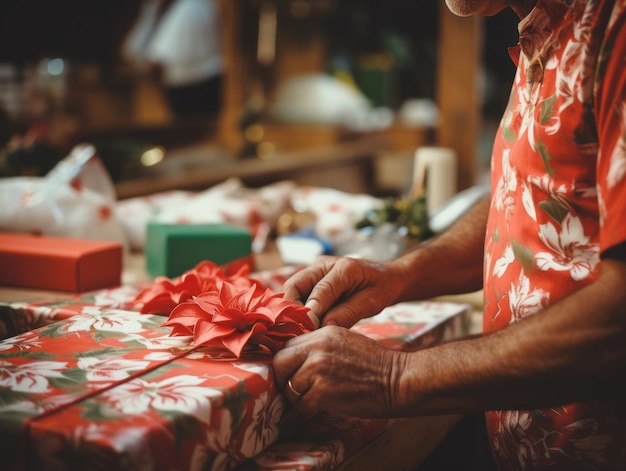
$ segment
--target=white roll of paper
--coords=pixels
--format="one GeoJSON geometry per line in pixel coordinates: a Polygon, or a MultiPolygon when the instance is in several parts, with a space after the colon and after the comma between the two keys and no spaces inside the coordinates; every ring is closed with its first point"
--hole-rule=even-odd
{"type": "Polygon", "coordinates": [[[453,197],[457,192],[457,157],[455,152],[452,148],[436,147],[426,147],[419,147],[415,152],[412,191],[412,196],[416,197],[422,194],[426,196],[427,207],[429,215],[433,214],[453,197]]]}

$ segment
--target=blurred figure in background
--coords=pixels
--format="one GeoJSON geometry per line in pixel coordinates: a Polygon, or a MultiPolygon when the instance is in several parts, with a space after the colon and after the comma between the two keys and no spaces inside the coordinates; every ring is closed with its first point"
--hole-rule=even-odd
{"type": "Polygon", "coordinates": [[[124,41],[122,47],[123,58],[131,63],[142,73],[155,74],[162,85],[171,113],[177,118],[216,117],[221,107],[223,68],[224,62],[220,36],[219,13],[215,0],[144,0],[137,19],[124,41]]]}

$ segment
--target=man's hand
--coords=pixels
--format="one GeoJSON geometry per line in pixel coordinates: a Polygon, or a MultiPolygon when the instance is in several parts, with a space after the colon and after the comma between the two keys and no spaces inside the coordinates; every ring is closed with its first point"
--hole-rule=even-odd
{"type": "Polygon", "coordinates": [[[302,301],[320,321],[321,325],[336,325],[349,328],[361,319],[377,314],[385,307],[395,302],[406,281],[398,268],[394,268],[393,265],[358,259],[325,256],[319,258],[315,264],[295,274],[284,285],[284,298],[294,301],[302,301]]]}
{"type": "Polygon", "coordinates": [[[376,262],[360,259],[322,256],[311,266],[295,274],[284,285],[285,299],[303,302],[321,321],[321,325],[334,325],[350,327],[360,320],[376,314],[389,305],[403,301],[426,299],[445,294],[465,293],[479,289],[482,285],[483,244],[489,203],[489,199],[485,198],[444,234],[392,261],[376,262]]]}
{"type": "Polygon", "coordinates": [[[335,415],[384,418],[393,416],[398,396],[397,386],[404,367],[402,363],[406,355],[385,348],[373,340],[340,327],[329,326],[292,339],[274,357],[274,370],[277,382],[283,389],[289,400],[295,403],[298,411],[308,417],[329,413],[335,415]]]}

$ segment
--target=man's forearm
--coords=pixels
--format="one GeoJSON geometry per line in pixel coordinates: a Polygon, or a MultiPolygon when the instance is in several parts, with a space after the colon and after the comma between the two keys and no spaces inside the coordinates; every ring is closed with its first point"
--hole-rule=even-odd
{"type": "Polygon", "coordinates": [[[626,293],[623,288],[626,281],[626,264],[615,261],[604,261],[602,267],[603,272],[599,281],[578,291],[547,309],[498,332],[476,339],[453,342],[404,356],[401,375],[398,400],[401,413],[428,414],[473,411],[491,409],[513,409],[556,406],[606,395],[624,394],[626,379],[626,293]]]}
{"type": "Polygon", "coordinates": [[[482,274],[485,231],[489,207],[489,197],[474,206],[468,213],[444,233],[434,238],[419,248],[392,262],[400,265],[406,274],[406,286],[399,301],[425,299],[445,294],[456,294],[474,291],[482,288],[482,274]]]}

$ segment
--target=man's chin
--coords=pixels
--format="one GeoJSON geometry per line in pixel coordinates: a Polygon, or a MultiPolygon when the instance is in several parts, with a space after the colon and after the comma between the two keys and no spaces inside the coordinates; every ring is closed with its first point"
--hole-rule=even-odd
{"type": "Polygon", "coordinates": [[[466,17],[475,15],[488,16],[493,16],[507,7],[506,2],[496,2],[485,0],[445,0],[448,8],[455,15],[462,17],[466,17]]]}

